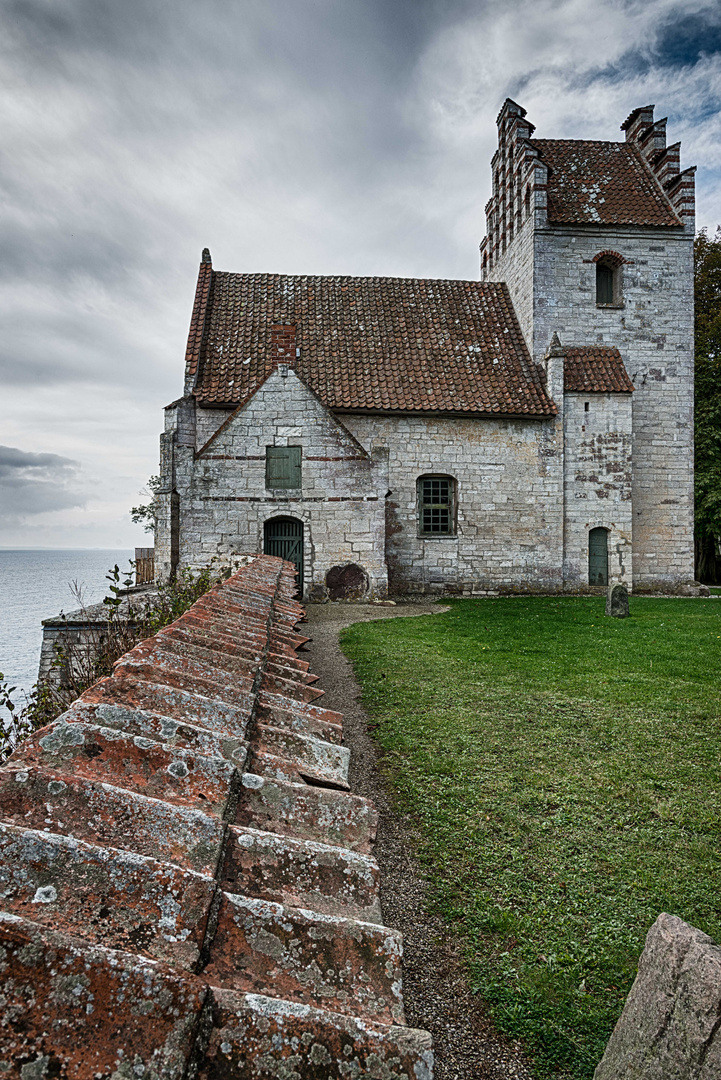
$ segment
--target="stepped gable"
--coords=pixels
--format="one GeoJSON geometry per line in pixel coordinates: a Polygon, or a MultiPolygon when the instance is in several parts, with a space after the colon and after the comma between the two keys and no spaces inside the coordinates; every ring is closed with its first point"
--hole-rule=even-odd
{"type": "Polygon", "coordinates": [[[540,153],[540,159],[548,168],[547,209],[549,222],[557,224],[571,223],[578,224],[683,226],[651,170],[636,147],[630,143],[577,140],[531,139],[529,144],[540,153]]]}
{"type": "Polygon", "coordinates": [[[348,1076],[432,1080],[431,1036],[405,1026],[401,983],[402,935],[381,925],[378,866],[372,855],[377,816],[371,802],[348,791],[348,751],[342,745],[342,716],[319,705],[322,693],[298,652],[308,639],[295,630],[303,611],[294,598],[294,567],[278,559],[262,555],[198,601],[183,617],[121,658],[112,675],[88,690],[62,717],[23,742],[0,770],[0,933],[4,959],[4,1006],[0,1024],[0,1071],[6,1077],[51,1076],[93,1080],[123,1076],[255,1080],[284,1076],[347,1080],[348,1076]]]}
{"type": "Polygon", "coordinates": [[[634,386],[628,374],[619,350],[614,347],[591,345],[590,346],[566,347],[564,351],[564,387],[565,391],[633,393],[634,386]]]}
{"type": "Polygon", "coordinates": [[[274,329],[294,327],[298,355],[289,357],[295,371],[328,408],[338,411],[407,412],[494,415],[551,416],[557,411],[526,348],[506,284],[453,280],[240,274],[217,272],[205,261],[200,268],[197,300],[191,325],[186,366],[186,390],[205,406],[235,406],[249,399],[278,362],[274,329]]]}

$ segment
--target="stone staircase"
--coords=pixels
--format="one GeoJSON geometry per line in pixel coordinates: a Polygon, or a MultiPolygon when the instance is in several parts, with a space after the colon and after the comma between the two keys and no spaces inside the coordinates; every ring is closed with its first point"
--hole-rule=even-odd
{"type": "Polygon", "coordinates": [[[342,717],[317,705],[322,694],[297,651],[307,639],[295,631],[303,611],[293,598],[293,567],[263,555],[202,598],[180,619],[121,658],[112,676],[97,683],[59,719],[20,745],[0,771],[0,955],[3,965],[0,1073],[23,1080],[173,1078],[272,1080],[432,1080],[430,1035],[405,1026],[401,980],[402,936],[382,925],[378,867],[371,854],[377,818],[372,803],[348,792],[348,751],[341,745],[342,717]]]}

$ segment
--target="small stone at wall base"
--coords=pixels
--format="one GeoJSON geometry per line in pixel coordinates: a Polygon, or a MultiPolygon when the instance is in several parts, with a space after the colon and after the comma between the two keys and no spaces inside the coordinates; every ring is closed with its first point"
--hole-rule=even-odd
{"type": "Polygon", "coordinates": [[[699,597],[706,598],[710,596],[710,589],[708,585],[702,584],[699,587],[699,594],[698,592],[699,597]]]}
{"type": "Polygon", "coordinates": [[[629,616],[629,606],[628,591],[625,585],[618,584],[608,586],[605,615],[619,618],[625,618],[629,616]]]}
{"type": "Polygon", "coordinates": [[[639,964],[637,976],[601,1061],[594,1073],[594,1080],[696,1080],[713,1080],[721,1075],[721,950],[710,937],[674,916],[662,913],[650,929],[639,964]]]}

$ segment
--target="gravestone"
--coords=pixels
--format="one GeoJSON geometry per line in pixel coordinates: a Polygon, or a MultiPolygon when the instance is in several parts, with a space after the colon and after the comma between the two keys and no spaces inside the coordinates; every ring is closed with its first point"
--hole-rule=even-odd
{"type": "Polygon", "coordinates": [[[605,615],[619,618],[625,618],[629,616],[629,608],[628,591],[625,585],[618,584],[608,586],[605,615]]]}

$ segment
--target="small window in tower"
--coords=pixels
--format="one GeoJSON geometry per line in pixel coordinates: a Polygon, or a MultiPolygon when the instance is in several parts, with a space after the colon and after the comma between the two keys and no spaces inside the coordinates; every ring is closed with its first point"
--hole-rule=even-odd
{"type": "Polygon", "coordinates": [[[588,401],[584,403],[584,410],[585,412],[589,412],[589,403],[588,401]]]}
{"type": "Polygon", "coordinates": [[[596,300],[597,304],[609,304],[613,303],[613,271],[609,266],[599,263],[596,270],[596,300]]]}
{"type": "Polygon", "coordinates": [[[530,185],[527,185],[525,195],[525,216],[528,217],[531,211],[531,190],[530,185]]]}
{"type": "Polygon", "coordinates": [[[622,274],[622,258],[606,253],[596,258],[596,305],[600,307],[623,307],[621,272],[622,274]]]}

